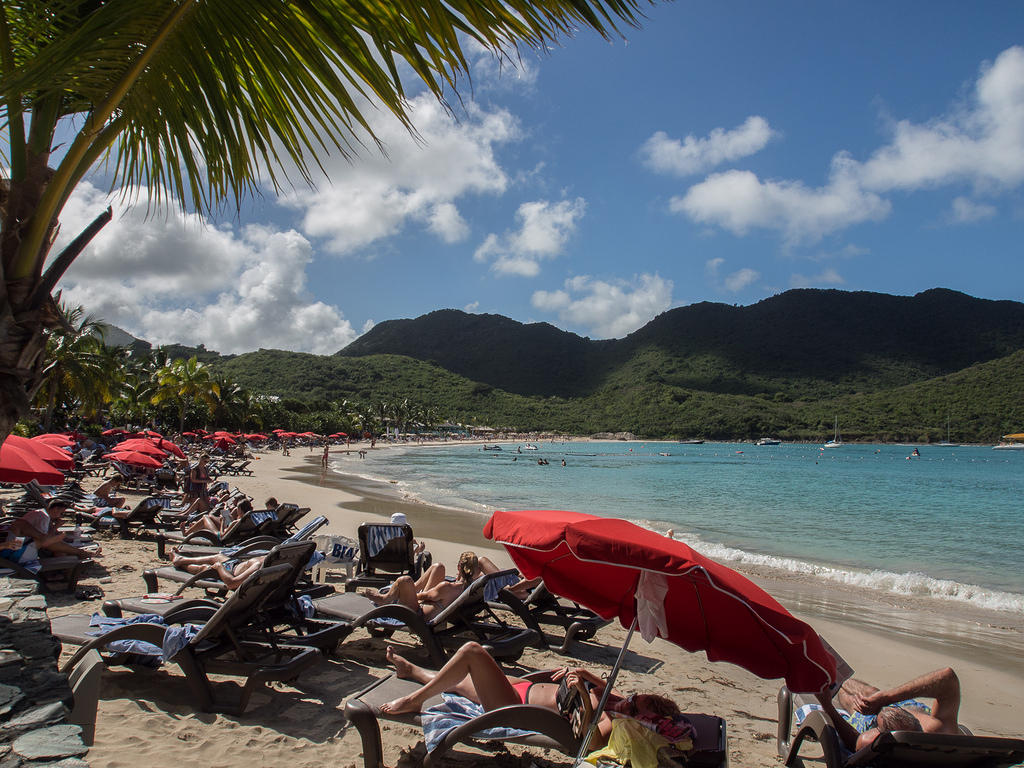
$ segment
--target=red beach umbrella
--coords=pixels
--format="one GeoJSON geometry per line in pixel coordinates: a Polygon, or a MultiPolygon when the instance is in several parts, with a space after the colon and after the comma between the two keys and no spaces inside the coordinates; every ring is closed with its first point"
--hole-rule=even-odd
{"type": "Polygon", "coordinates": [[[765,679],[784,678],[791,690],[806,693],[822,692],[836,680],[836,663],[813,628],[792,616],[765,591],[735,571],[697,553],[687,545],[624,520],[564,511],[496,511],[484,528],[484,536],[504,545],[515,564],[526,578],[542,577],[549,591],[589,607],[606,619],[617,618],[626,628],[638,623],[645,637],[660,636],[689,651],[705,650],[709,660],[732,662],[765,679]]]}
{"type": "Polygon", "coordinates": [[[27,483],[33,480],[45,485],[62,485],[65,479],[63,474],[32,451],[21,448],[11,443],[9,436],[0,447],[0,482],[13,483],[27,483]]]}
{"type": "Polygon", "coordinates": [[[266,435],[256,433],[250,434],[244,434],[245,439],[252,441],[259,441],[268,439],[266,435]]]}
{"type": "Polygon", "coordinates": [[[184,451],[174,443],[168,440],[162,438],[155,441],[156,443],[156,447],[165,452],[173,455],[184,460],[185,456],[184,451]]]}
{"type": "Polygon", "coordinates": [[[344,437],[348,437],[347,433],[343,432],[338,432],[330,435],[329,437],[333,438],[344,437]]]}
{"type": "Polygon", "coordinates": [[[191,437],[195,437],[199,436],[197,432],[191,431],[187,431],[182,433],[181,432],[182,436],[191,437]]]}
{"type": "Polygon", "coordinates": [[[158,468],[162,467],[162,462],[154,457],[138,451],[117,451],[104,455],[104,458],[113,460],[134,466],[149,468],[158,468]]]}
{"type": "Polygon", "coordinates": [[[220,438],[215,442],[214,447],[218,448],[223,451],[227,449],[227,448],[236,444],[236,441],[229,438],[220,438]]]}
{"type": "Polygon", "coordinates": [[[101,432],[101,435],[106,436],[125,434],[128,434],[127,430],[120,428],[111,428],[101,432]]]}
{"type": "Polygon", "coordinates": [[[46,433],[30,438],[31,441],[63,447],[74,445],[76,441],[68,436],[54,433],[46,433]]]}
{"type": "Polygon", "coordinates": [[[152,430],[145,430],[140,433],[142,436],[156,438],[161,438],[164,436],[160,433],[152,430]]]}
{"type": "Polygon", "coordinates": [[[35,441],[15,435],[10,435],[5,442],[24,451],[32,453],[54,468],[61,469],[74,469],[74,459],[68,452],[48,443],[35,441]]]}
{"type": "Polygon", "coordinates": [[[116,448],[116,451],[132,451],[148,455],[162,459],[167,457],[168,453],[146,440],[140,439],[132,439],[121,442],[116,448]]]}

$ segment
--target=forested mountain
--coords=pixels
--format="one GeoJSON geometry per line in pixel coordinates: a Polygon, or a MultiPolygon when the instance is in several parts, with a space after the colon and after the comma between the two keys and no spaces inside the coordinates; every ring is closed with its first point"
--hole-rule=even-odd
{"type": "Polygon", "coordinates": [[[630,431],[643,437],[753,438],[769,434],[798,441],[828,438],[838,415],[845,439],[942,441],[949,418],[955,441],[991,441],[1024,425],[1024,303],[976,299],[953,291],[936,289],[910,297],[818,290],[793,290],[748,307],[703,303],[668,311],[624,339],[597,342],[542,324],[522,324],[504,317],[442,310],[415,319],[384,322],[334,356],[264,350],[222,359],[205,350],[215,368],[251,390],[286,398],[294,405],[327,411],[340,401],[368,404],[404,399],[437,410],[446,420],[528,430],[552,429],[582,434],[601,431],[630,431]]]}
{"type": "Polygon", "coordinates": [[[436,311],[413,320],[394,320],[381,323],[337,354],[348,357],[393,353],[431,362],[468,378],[523,395],[580,396],[597,392],[625,366],[637,377],[650,377],[679,387],[733,394],[782,393],[791,398],[819,397],[843,393],[879,391],[946,374],[1024,349],[1024,303],[976,299],[955,291],[934,289],[909,298],[864,292],[795,289],[746,307],[704,302],[667,311],[622,340],[591,341],[544,324],[525,325],[498,315],[471,315],[455,310],[436,311]]]}

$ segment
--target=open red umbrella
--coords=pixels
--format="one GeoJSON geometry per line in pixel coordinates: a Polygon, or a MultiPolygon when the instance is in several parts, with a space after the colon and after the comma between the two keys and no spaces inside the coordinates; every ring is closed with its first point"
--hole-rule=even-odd
{"type": "Polygon", "coordinates": [[[246,440],[255,441],[259,441],[268,439],[266,435],[256,433],[246,434],[244,436],[246,440]]]}
{"type": "Polygon", "coordinates": [[[101,432],[101,435],[106,436],[124,434],[128,434],[127,430],[120,428],[111,428],[101,432]]]}
{"type": "Polygon", "coordinates": [[[62,485],[65,479],[63,474],[32,451],[18,447],[12,443],[9,436],[0,447],[0,482],[13,483],[27,483],[33,480],[45,485],[62,485]]]}
{"type": "Polygon", "coordinates": [[[30,438],[33,442],[43,443],[62,447],[67,446],[71,446],[75,444],[75,440],[65,435],[53,433],[46,433],[30,438]]]}
{"type": "Polygon", "coordinates": [[[103,458],[114,460],[129,465],[148,468],[159,468],[163,466],[160,460],[144,453],[136,451],[116,451],[112,453],[105,454],[103,458]]]}
{"type": "Polygon", "coordinates": [[[185,459],[185,454],[183,450],[174,443],[165,439],[161,438],[154,441],[157,448],[167,453],[169,453],[181,459],[185,459]]]}
{"type": "Polygon", "coordinates": [[[25,438],[15,435],[9,435],[6,442],[21,450],[33,453],[48,464],[57,469],[74,469],[74,459],[69,453],[53,445],[25,438]]]}
{"type": "Polygon", "coordinates": [[[149,440],[139,438],[137,439],[131,439],[124,441],[116,446],[116,451],[134,451],[156,457],[162,459],[168,455],[168,452],[158,447],[149,440]]]}
{"type": "Polygon", "coordinates": [[[645,638],[662,637],[692,652],[704,650],[709,660],[732,662],[765,679],[785,678],[789,690],[812,694],[827,689],[836,679],[836,663],[813,628],[793,616],[761,588],[737,572],[703,556],[685,544],[623,520],[564,511],[496,511],[484,528],[484,536],[504,545],[525,578],[542,577],[549,591],[587,606],[605,618],[618,618],[625,628],[637,622],[645,638]]]}

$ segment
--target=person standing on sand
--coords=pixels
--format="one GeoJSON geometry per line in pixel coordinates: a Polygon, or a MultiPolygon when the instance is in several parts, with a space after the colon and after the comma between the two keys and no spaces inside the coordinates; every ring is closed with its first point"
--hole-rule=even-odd
{"type": "Polygon", "coordinates": [[[325,443],[321,463],[323,468],[325,469],[328,467],[329,455],[329,443],[325,443]]]}

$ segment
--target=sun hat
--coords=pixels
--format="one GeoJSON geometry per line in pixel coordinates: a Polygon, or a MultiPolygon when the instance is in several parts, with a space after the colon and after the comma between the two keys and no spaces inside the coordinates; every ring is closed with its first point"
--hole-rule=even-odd
{"type": "Polygon", "coordinates": [[[390,522],[396,525],[407,525],[407,518],[405,514],[401,512],[396,512],[391,515],[390,522]]]}

